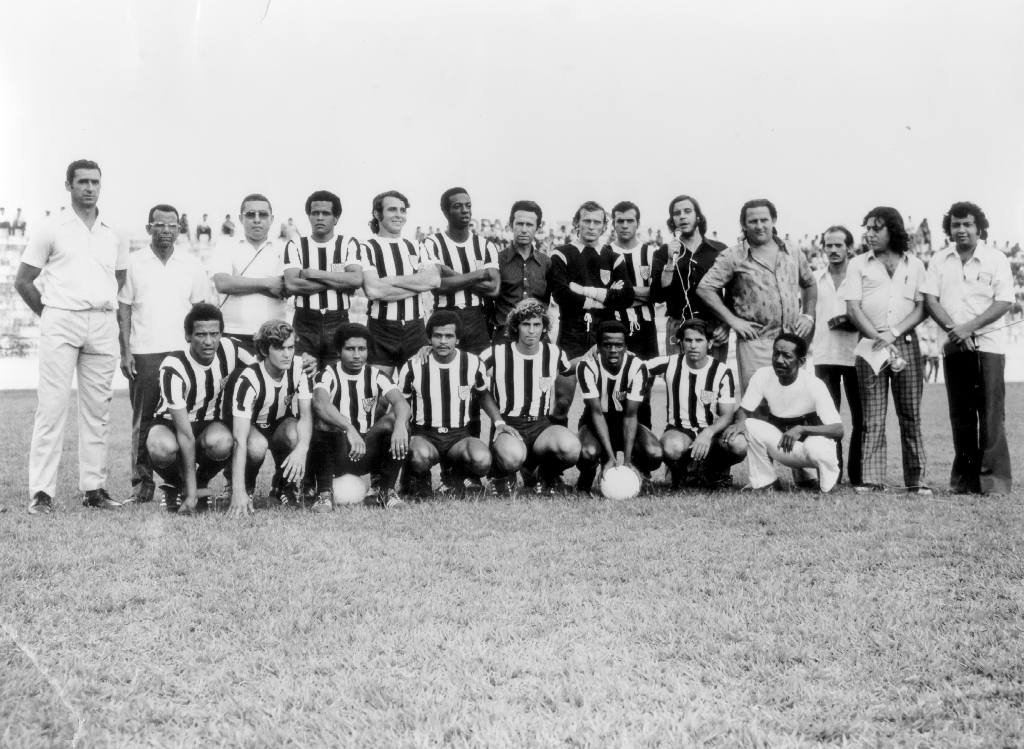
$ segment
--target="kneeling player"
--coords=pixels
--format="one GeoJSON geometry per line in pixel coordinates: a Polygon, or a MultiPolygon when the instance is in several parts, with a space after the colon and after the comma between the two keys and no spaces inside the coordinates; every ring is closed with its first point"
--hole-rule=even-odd
{"type": "Polygon", "coordinates": [[[380,474],[379,503],[387,509],[399,509],[405,506],[394,488],[408,449],[409,406],[389,376],[366,363],[372,345],[369,330],[361,324],[343,323],[334,335],[334,347],[341,360],[324,368],[315,378],[313,389],[313,410],[316,420],[310,451],[319,495],[311,510],[317,512],[330,512],[333,508],[333,478],[345,474],[361,475],[370,472],[380,474]],[[382,419],[376,420],[377,404],[382,397],[394,410],[382,419]]]}
{"type": "Polygon", "coordinates": [[[598,357],[582,359],[578,366],[578,378],[587,411],[580,430],[581,453],[578,465],[580,471],[577,487],[579,491],[591,491],[600,464],[606,470],[617,465],[629,466],[642,473],[656,470],[662,463],[663,453],[661,444],[651,431],[638,423],[638,411],[647,394],[649,375],[643,361],[625,349],[627,330],[619,321],[606,321],[599,326],[597,334],[598,357]],[[616,458],[619,450],[624,453],[621,461],[616,458]]]}
{"type": "Polygon", "coordinates": [[[520,440],[516,431],[503,422],[490,391],[485,369],[478,356],[457,348],[461,332],[460,318],[452,311],[442,310],[433,313],[425,326],[432,350],[427,357],[415,356],[402,367],[398,383],[404,396],[411,399],[414,420],[406,465],[405,488],[422,498],[430,496],[430,470],[436,463],[442,465],[442,490],[472,490],[491,467],[491,454],[486,444],[470,434],[468,426],[472,409],[472,399],[476,398],[494,426],[496,435],[507,433],[520,440]]]}
{"type": "Polygon", "coordinates": [[[707,323],[698,319],[690,319],[681,324],[675,334],[683,353],[648,361],[647,366],[652,376],[664,376],[667,386],[667,408],[666,429],[661,440],[664,458],[671,472],[673,491],[688,485],[714,489],[731,487],[730,466],[742,461],[746,454],[746,439],[740,433],[727,442],[721,436],[732,421],[735,408],[735,379],[728,365],[708,357],[709,345],[707,323]]]}
{"type": "Polygon", "coordinates": [[[198,490],[205,489],[212,478],[227,465],[231,455],[232,435],[227,426],[218,419],[218,403],[224,382],[240,360],[245,364],[252,363],[252,357],[227,338],[222,338],[224,321],[221,311],[211,304],[201,303],[194,306],[183,320],[188,349],[168,355],[161,364],[159,372],[160,401],[146,443],[152,466],[164,478],[167,509],[185,514],[193,513],[199,504],[198,490]],[[178,508],[178,497],[183,491],[184,499],[178,508]]]}
{"type": "Polygon", "coordinates": [[[549,415],[556,377],[571,374],[571,368],[565,353],[555,344],[541,342],[551,324],[543,305],[535,299],[527,298],[516,305],[507,316],[506,330],[511,342],[493,345],[481,355],[491,378],[491,390],[502,418],[519,432],[521,440],[507,433],[496,434],[490,448],[493,460],[491,476],[492,488],[496,494],[510,494],[515,485],[514,472],[523,467],[524,483],[542,493],[556,492],[561,485],[561,473],[579,460],[580,441],[568,428],[550,423],[549,415]]]}
{"type": "Polygon", "coordinates": [[[256,480],[268,450],[272,453],[279,473],[283,480],[282,503],[298,504],[298,483],[303,477],[312,429],[311,392],[301,359],[294,356],[295,338],[293,327],[281,320],[267,321],[259,329],[254,339],[258,362],[246,367],[238,378],[230,403],[224,405],[231,410],[233,443],[232,466],[233,483],[229,513],[235,515],[252,514],[256,480]],[[238,476],[244,476],[244,482],[237,481],[238,476]]]}

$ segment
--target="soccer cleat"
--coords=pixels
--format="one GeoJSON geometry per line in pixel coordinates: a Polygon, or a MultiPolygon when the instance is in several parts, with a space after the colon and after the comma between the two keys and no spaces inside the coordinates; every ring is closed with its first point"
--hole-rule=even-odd
{"type": "Polygon", "coordinates": [[[457,485],[456,489],[463,499],[478,500],[483,499],[485,492],[485,488],[480,477],[466,477],[461,483],[461,485],[457,485]]]}
{"type": "MultiPolygon", "coordinates": [[[[325,492],[318,494],[314,485],[304,485],[302,490],[301,497],[302,506],[305,508],[312,508],[316,503],[320,501],[320,498],[325,492]]],[[[328,490],[332,497],[333,499],[333,491],[328,490]]],[[[332,502],[332,509],[333,507],[333,500],[332,502]]]]}
{"type": "Polygon", "coordinates": [[[332,490],[328,490],[319,493],[310,508],[313,513],[328,513],[333,511],[334,507],[332,490]]]}
{"type": "Polygon", "coordinates": [[[27,510],[29,514],[51,514],[53,511],[52,502],[52,498],[44,492],[40,491],[34,494],[27,510]]]}
{"type": "Polygon", "coordinates": [[[90,490],[86,492],[83,502],[83,506],[98,509],[117,509],[121,507],[121,503],[114,501],[110,496],[105,488],[97,488],[99,489],[90,490]]]}
{"type": "Polygon", "coordinates": [[[383,509],[390,510],[401,510],[408,509],[410,505],[401,499],[395,489],[391,487],[386,494],[380,494],[378,502],[383,509]]]}
{"type": "Polygon", "coordinates": [[[168,512],[175,513],[178,511],[180,503],[179,490],[169,486],[162,486],[161,491],[163,498],[160,503],[160,507],[168,512]]]}
{"type": "Polygon", "coordinates": [[[288,484],[279,491],[278,497],[281,508],[301,509],[300,493],[298,487],[294,484],[288,484]]]}
{"type": "Polygon", "coordinates": [[[495,496],[504,497],[509,497],[513,495],[515,490],[516,485],[512,478],[504,478],[502,479],[492,479],[490,483],[492,492],[495,496]]]}

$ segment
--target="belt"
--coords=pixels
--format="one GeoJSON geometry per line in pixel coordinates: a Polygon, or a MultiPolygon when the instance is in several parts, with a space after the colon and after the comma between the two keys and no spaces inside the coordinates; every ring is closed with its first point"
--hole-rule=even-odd
{"type": "Polygon", "coordinates": [[[305,316],[312,316],[317,313],[322,316],[335,315],[340,316],[348,314],[348,310],[344,309],[335,310],[331,310],[323,308],[316,310],[304,308],[296,308],[295,313],[305,316]]]}
{"type": "Polygon", "coordinates": [[[443,434],[460,429],[464,429],[467,427],[435,427],[417,424],[414,428],[415,430],[431,432],[438,434],[443,434]]]}

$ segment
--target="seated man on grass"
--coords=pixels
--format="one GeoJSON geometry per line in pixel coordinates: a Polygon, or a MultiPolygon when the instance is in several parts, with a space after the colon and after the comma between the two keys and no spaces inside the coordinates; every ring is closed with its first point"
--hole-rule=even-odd
{"type": "Polygon", "coordinates": [[[778,334],[773,344],[771,367],[764,367],[754,372],[733,422],[722,435],[726,442],[746,433],[749,483],[744,489],[782,489],[772,461],[797,469],[809,468],[817,470],[817,482],[821,492],[826,493],[834,487],[840,476],[835,440],[841,440],[844,432],[841,419],[825,383],[804,369],[808,347],[805,339],[793,333],[778,334]],[[762,402],[766,402],[769,413],[767,420],[753,418],[752,414],[762,402]]]}

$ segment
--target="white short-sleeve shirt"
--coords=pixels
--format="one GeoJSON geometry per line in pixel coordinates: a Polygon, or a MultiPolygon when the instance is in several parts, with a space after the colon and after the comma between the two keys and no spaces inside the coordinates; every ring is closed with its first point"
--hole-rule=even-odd
{"type": "MultiPolygon", "coordinates": [[[[285,242],[269,238],[257,249],[243,236],[226,237],[217,243],[213,253],[210,270],[211,278],[218,273],[253,278],[278,277],[283,275],[285,242]]],[[[275,319],[286,320],[288,307],[285,301],[257,293],[240,295],[220,295],[221,308],[225,321],[224,332],[228,334],[254,335],[262,323],[275,319]]]]}
{"type": "Polygon", "coordinates": [[[841,423],[840,416],[824,382],[805,370],[799,370],[796,380],[788,386],[783,386],[771,366],[762,368],[755,372],[741,401],[741,407],[750,412],[755,411],[763,399],[767,402],[771,415],[782,419],[795,418],[816,412],[823,425],[841,423]]]}
{"type": "Polygon", "coordinates": [[[854,366],[855,362],[854,349],[858,343],[859,335],[856,331],[830,330],[828,323],[832,318],[847,314],[845,295],[847,281],[845,277],[837,289],[829,270],[826,268],[816,273],[817,281],[816,323],[814,336],[810,351],[816,365],[854,366]]]}
{"type": "Polygon", "coordinates": [[[890,277],[881,261],[876,258],[873,250],[851,259],[848,268],[844,293],[846,301],[860,301],[862,310],[877,331],[886,331],[897,325],[913,311],[916,303],[923,300],[923,289],[925,284],[926,272],[922,261],[914,255],[906,254],[901,258],[894,274],[890,277]]]}

